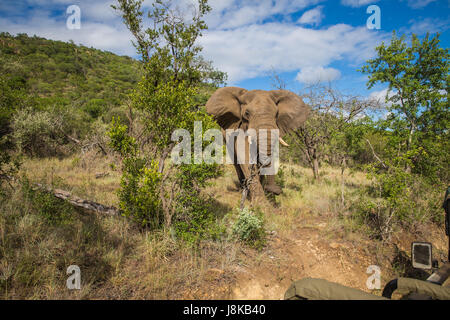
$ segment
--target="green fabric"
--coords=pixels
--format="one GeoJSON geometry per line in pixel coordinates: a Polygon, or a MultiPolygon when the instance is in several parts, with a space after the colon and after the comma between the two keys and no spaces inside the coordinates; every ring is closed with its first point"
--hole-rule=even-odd
{"type": "Polygon", "coordinates": [[[414,279],[406,278],[398,278],[398,290],[407,290],[407,291],[426,295],[439,300],[450,300],[450,288],[439,285],[429,282],[414,279]]]}
{"type": "Polygon", "coordinates": [[[299,300],[303,299],[314,300],[388,300],[385,298],[367,293],[360,290],[351,288],[335,283],[327,281],[328,280],[309,278],[304,278],[293,283],[286,292],[284,298],[286,300],[299,300]]]}

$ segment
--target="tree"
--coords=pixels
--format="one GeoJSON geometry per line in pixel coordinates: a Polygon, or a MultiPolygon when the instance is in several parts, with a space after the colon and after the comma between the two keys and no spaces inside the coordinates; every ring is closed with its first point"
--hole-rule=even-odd
{"type": "Polygon", "coordinates": [[[119,11],[125,24],[137,40],[133,43],[141,57],[144,64],[151,73],[146,75],[155,88],[160,84],[170,79],[177,81],[186,81],[189,86],[210,81],[217,85],[222,84],[226,77],[225,73],[215,70],[210,63],[206,61],[199,54],[202,48],[195,43],[207,26],[202,17],[212,10],[205,0],[198,0],[198,6],[190,5],[190,11],[182,12],[180,8],[173,5],[171,1],[155,0],[147,15],[153,25],[144,30],[143,23],[144,12],[142,8],[143,0],[119,0],[117,6],[112,5],[113,9],[119,11]]]}
{"type": "Polygon", "coordinates": [[[347,96],[328,86],[317,85],[310,87],[310,92],[302,95],[308,105],[312,107],[312,112],[309,118],[304,125],[291,133],[290,138],[299,148],[305,155],[308,163],[313,171],[314,178],[318,180],[320,176],[319,169],[320,162],[326,157],[331,162],[337,164],[345,169],[346,163],[349,159],[357,143],[355,140],[362,138],[361,127],[355,126],[355,120],[362,117],[367,110],[377,108],[377,102],[371,99],[364,99],[354,96],[347,96]]]}
{"type": "Polygon", "coordinates": [[[139,84],[133,96],[133,101],[136,108],[145,113],[147,133],[160,152],[160,172],[164,167],[165,160],[173,146],[171,139],[172,132],[178,128],[183,128],[191,113],[198,114],[199,106],[189,102],[184,98],[188,96],[193,97],[205,83],[211,82],[216,85],[223,83],[225,74],[216,70],[200,56],[201,47],[196,44],[198,38],[207,27],[202,18],[211,10],[206,0],[198,0],[198,7],[191,7],[190,21],[186,21],[188,13],[172,6],[170,1],[156,0],[147,14],[152,24],[151,28],[143,29],[143,19],[142,0],[118,0],[118,6],[111,6],[121,13],[124,22],[136,39],[134,44],[141,56],[144,66],[144,78],[139,84]]]}
{"type": "MultiPolygon", "coordinates": [[[[400,150],[405,153],[416,150],[419,145],[434,154],[433,141],[436,137],[440,143],[448,149],[448,132],[449,124],[448,97],[450,84],[449,67],[449,50],[439,47],[439,33],[431,38],[428,33],[421,42],[416,35],[412,34],[410,46],[406,43],[405,36],[398,37],[394,31],[389,47],[383,43],[376,48],[378,57],[367,61],[360,71],[369,75],[368,88],[372,88],[377,83],[388,83],[388,91],[385,101],[391,103],[388,107],[389,115],[384,124],[386,128],[394,131],[400,140],[400,150]]],[[[413,161],[417,165],[427,157],[426,153],[412,152],[418,156],[413,161]]],[[[411,170],[411,165],[407,163],[406,168],[409,173],[411,170]]]]}
{"type": "MultiPolygon", "coordinates": [[[[140,132],[127,132],[135,137],[129,139],[117,125],[111,129],[110,136],[116,150],[121,151],[117,146],[132,145],[138,150],[123,153],[124,169],[119,197],[122,209],[145,225],[147,221],[156,221],[153,227],[163,222],[169,228],[174,222],[178,227],[178,231],[185,235],[187,229],[191,233],[201,233],[208,229],[212,219],[204,207],[205,201],[201,200],[200,189],[208,179],[217,175],[220,171],[217,165],[174,164],[165,162],[173,146],[172,133],[179,128],[187,129],[193,135],[194,121],[202,121],[203,129],[207,129],[216,125],[199,104],[204,99],[198,96],[200,91],[224,82],[225,74],[213,69],[211,65],[200,56],[201,48],[196,42],[201,33],[207,27],[202,17],[211,10],[206,0],[198,0],[197,6],[188,12],[172,6],[169,1],[155,0],[147,15],[151,26],[144,30],[142,0],[119,0],[117,6],[113,6],[121,15],[125,24],[136,38],[134,44],[141,56],[144,70],[144,75],[131,96],[131,111],[139,114],[139,124],[130,123],[130,127],[141,127],[140,132]],[[143,203],[146,192],[154,210],[149,211],[143,203]],[[148,216],[162,211],[161,219],[148,216]],[[154,197],[155,193],[159,196],[157,202],[154,197]]],[[[137,119],[130,115],[130,119],[137,119]]]]}

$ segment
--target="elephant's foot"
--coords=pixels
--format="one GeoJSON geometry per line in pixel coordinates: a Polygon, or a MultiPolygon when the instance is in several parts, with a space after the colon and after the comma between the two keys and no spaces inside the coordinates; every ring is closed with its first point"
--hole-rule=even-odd
{"type": "Polygon", "coordinates": [[[278,195],[282,193],[282,191],[281,187],[275,184],[267,184],[264,186],[264,190],[267,192],[274,193],[272,194],[278,195]]]}
{"type": "Polygon", "coordinates": [[[267,192],[274,193],[272,194],[278,195],[282,193],[282,190],[280,186],[278,186],[275,180],[275,176],[273,175],[266,175],[265,178],[264,190],[267,192]]]}

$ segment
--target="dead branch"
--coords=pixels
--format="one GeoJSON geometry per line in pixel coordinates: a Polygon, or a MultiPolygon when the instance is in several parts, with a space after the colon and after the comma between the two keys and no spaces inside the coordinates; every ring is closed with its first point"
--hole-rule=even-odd
{"type": "Polygon", "coordinates": [[[378,156],[375,152],[373,147],[368,139],[367,138],[365,139],[366,141],[369,145],[373,154],[373,155],[380,163],[385,169],[388,169],[388,167],[378,156]]]}
{"type": "Polygon", "coordinates": [[[80,198],[71,194],[70,192],[59,189],[54,189],[48,186],[41,184],[37,183],[33,185],[42,190],[52,193],[55,197],[66,201],[78,208],[84,209],[89,211],[111,216],[120,216],[120,210],[114,207],[105,205],[89,200],[80,198]]]}

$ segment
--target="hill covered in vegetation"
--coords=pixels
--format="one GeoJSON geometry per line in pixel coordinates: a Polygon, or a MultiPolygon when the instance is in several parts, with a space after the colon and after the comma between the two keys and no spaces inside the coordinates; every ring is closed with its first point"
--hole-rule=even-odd
{"type": "Polygon", "coordinates": [[[55,41],[42,38],[36,36],[30,37],[25,34],[20,34],[13,36],[7,33],[0,33],[0,73],[17,87],[23,87],[28,94],[39,97],[39,104],[44,106],[54,104],[71,105],[86,112],[93,118],[103,115],[109,110],[122,104],[126,96],[137,83],[141,74],[139,62],[127,56],[118,56],[112,53],[60,41],[55,41]]]}
{"type": "MultiPolygon", "coordinates": [[[[0,33],[0,116],[2,145],[4,150],[12,148],[13,142],[17,150],[24,154],[42,157],[66,154],[74,150],[74,146],[80,146],[82,141],[102,130],[115,117],[126,118],[125,111],[127,98],[142,76],[141,63],[127,56],[118,56],[112,53],[60,41],[49,40],[35,36],[31,37],[25,34],[11,35],[7,33],[0,33]]],[[[2,153],[6,157],[10,156],[6,153],[2,153]]]]}

